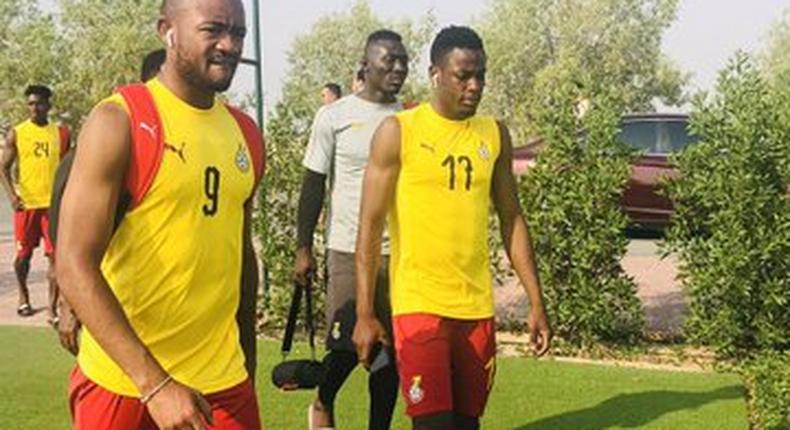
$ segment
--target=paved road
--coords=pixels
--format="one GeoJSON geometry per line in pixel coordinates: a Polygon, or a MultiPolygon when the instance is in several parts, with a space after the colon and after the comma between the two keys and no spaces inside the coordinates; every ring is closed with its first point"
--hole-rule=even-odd
{"type": "MultiPolygon", "coordinates": [[[[648,239],[633,239],[629,244],[627,253],[622,262],[623,267],[627,274],[633,277],[638,287],[638,295],[642,301],[646,316],[648,331],[670,334],[680,333],[686,309],[686,303],[677,278],[676,259],[672,256],[661,259],[656,240],[648,239]]],[[[527,298],[522,288],[514,280],[510,280],[495,288],[496,315],[499,320],[505,317],[517,320],[526,320],[527,298]]]]}
{"type": "Polygon", "coordinates": [[[32,305],[37,312],[34,316],[27,318],[21,318],[15,314],[18,302],[17,284],[13,269],[13,260],[15,252],[13,238],[12,213],[4,192],[0,191],[0,325],[46,325],[47,312],[45,308],[47,301],[46,260],[39,247],[34,255],[29,280],[29,286],[32,305]]]}
{"type": "Polygon", "coordinates": [[[13,231],[12,228],[12,219],[10,205],[9,205],[4,192],[0,190],[0,234],[9,234],[13,231]]]}

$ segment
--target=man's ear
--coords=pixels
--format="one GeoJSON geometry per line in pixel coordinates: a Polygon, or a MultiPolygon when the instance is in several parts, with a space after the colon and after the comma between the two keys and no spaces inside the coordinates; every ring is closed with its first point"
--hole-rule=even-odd
{"type": "Polygon", "coordinates": [[[157,31],[161,40],[166,47],[171,48],[175,45],[173,30],[174,31],[172,26],[164,17],[160,17],[157,23],[157,31]]]}
{"type": "Polygon", "coordinates": [[[434,88],[438,86],[439,78],[439,73],[438,68],[432,65],[430,66],[429,67],[429,76],[431,83],[432,87],[434,87],[434,88]]]}

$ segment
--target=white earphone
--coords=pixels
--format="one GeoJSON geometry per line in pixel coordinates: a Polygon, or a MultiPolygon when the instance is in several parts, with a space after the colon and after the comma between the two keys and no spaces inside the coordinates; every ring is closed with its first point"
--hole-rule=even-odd
{"type": "Polygon", "coordinates": [[[433,75],[432,78],[432,85],[434,88],[438,86],[438,75],[433,75]]]}
{"type": "Polygon", "coordinates": [[[172,28],[168,30],[167,31],[165,35],[167,45],[170,49],[174,47],[174,31],[172,28]]]}

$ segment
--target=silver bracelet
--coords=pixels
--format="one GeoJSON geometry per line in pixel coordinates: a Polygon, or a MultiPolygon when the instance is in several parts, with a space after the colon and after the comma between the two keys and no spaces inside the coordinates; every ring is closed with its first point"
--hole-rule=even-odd
{"type": "Polygon", "coordinates": [[[145,405],[160,391],[170,382],[174,379],[171,375],[169,375],[158,384],[148,393],[140,397],[140,402],[145,405]]]}

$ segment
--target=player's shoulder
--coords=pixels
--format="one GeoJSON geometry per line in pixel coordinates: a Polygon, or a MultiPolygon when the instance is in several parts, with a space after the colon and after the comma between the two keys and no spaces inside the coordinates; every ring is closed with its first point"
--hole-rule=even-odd
{"type": "Polygon", "coordinates": [[[479,130],[490,132],[494,132],[501,133],[506,127],[502,121],[491,115],[482,114],[478,114],[471,118],[471,125],[479,130]]]}
{"type": "Polygon", "coordinates": [[[329,104],[321,106],[316,112],[314,122],[327,125],[331,127],[339,126],[350,118],[354,117],[359,111],[360,107],[359,103],[359,98],[352,94],[343,97],[329,104]]]}
{"type": "Polygon", "coordinates": [[[471,119],[473,123],[483,124],[488,125],[494,125],[498,126],[502,122],[493,115],[483,114],[475,114],[471,119]]]}
{"type": "Polygon", "coordinates": [[[425,114],[426,104],[422,102],[422,104],[398,111],[389,116],[394,123],[399,128],[403,126],[407,127],[418,122],[422,119],[426,118],[425,114]]]}
{"type": "Polygon", "coordinates": [[[28,128],[32,125],[32,120],[28,119],[14,125],[10,130],[14,131],[17,135],[21,130],[28,128]]]}
{"type": "Polygon", "coordinates": [[[318,112],[335,117],[344,115],[351,111],[355,110],[359,108],[359,97],[353,94],[349,94],[331,103],[321,107],[318,112]]]}
{"type": "Polygon", "coordinates": [[[101,140],[112,140],[127,141],[131,135],[131,120],[125,103],[122,98],[116,100],[115,96],[111,96],[96,104],[90,113],[83,127],[83,133],[94,138],[101,140]],[[84,133],[88,129],[91,133],[84,133]]]}
{"type": "Polygon", "coordinates": [[[114,92],[114,93],[100,101],[94,108],[94,111],[102,111],[106,114],[111,114],[121,112],[128,116],[129,108],[123,96],[119,92],[114,92]]]}

